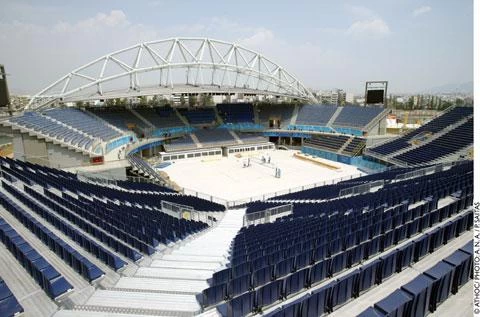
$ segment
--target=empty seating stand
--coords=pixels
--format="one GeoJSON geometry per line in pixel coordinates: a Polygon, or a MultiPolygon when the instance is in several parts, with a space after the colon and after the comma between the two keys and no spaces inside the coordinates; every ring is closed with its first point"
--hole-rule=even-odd
{"type": "Polygon", "coordinates": [[[365,147],[366,143],[365,139],[354,137],[347,146],[343,149],[342,154],[350,155],[359,155],[364,147],[365,147]]]}
{"type": "Polygon", "coordinates": [[[58,108],[52,109],[43,112],[43,114],[49,117],[59,121],[68,125],[82,132],[105,141],[121,136],[121,133],[120,133],[109,126],[106,122],[99,120],[84,112],[78,109],[70,108],[58,108]]]}
{"type": "Polygon", "coordinates": [[[23,307],[19,304],[17,300],[1,277],[0,278],[0,316],[12,317],[20,314],[24,311],[23,307]]]}
{"type": "Polygon", "coordinates": [[[259,105],[255,107],[258,112],[259,122],[268,128],[287,128],[290,124],[293,113],[295,106],[293,105],[276,104],[272,105],[259,105]],[[273,125],[273,120],[276,120],[277,125],[273,125]],[[272,126],[270,126],[270,121],[272,121],[272,126]]]}
{"type": "Polygon", "coordinates": [[[319,136],[315,136],[310,139],[306,139],[304,145],[333,152],[339,151],[342,146],[349,140],[349,136],[335,135],[330,135],[327,134],[319,136]]]}
{"type": "Polygon", "coordinates": [[[48,117],[36,112],[26,112],[21,116],[14,117],[9,119],[10,123],[18,127],[29,129],[36,133],[46,136],[50,138],[87,151],[93,151],[92,147],[96,138],[86,134],[72,129],[72,128],[55,121],[48,117]]]}
{"type": "Polygon", "coordinates": [[[469,107],[456,107],[451,110],[432,120],[419,128],[409,132],[406,134],[389,142],[371,148],[368,150],[379,154],[386,155],[394,153],[404,148],[412,147],[410,140],[423,133],[429,133],[433,135],[441,131],[451,125],[469,116],[473,113],[473,108],[469,107]]]}
{"type": "Polygon", "coordinates": [[[142,116],[142,117],[146,119],[157,128],[163,128],[181,127],[185,125],[170,106],[166,106],[162,107],[138,107],[134,110],[142,116]]]}
{"type": "Polygon", "coordinates": [[[61,258],[71,267],[90,282],[99,278],[104,275],[103,271],[84,257],[82,256],[69,245],[39,222],[31,215],[21,208],[2,193],[0,193],[0,204],[23,224],[47,246],[61,258]]]}
{"type": "Polygon", "coordinates": [[[223,119],[224,123],[233,123],[250,122],[254,122],[253,104],[248,103],[222,103],[217,105],[217,109],[220,116],[223,119]]]}
{"type": "MultiPolygon", "coordinates": [[[[209,287],[198,298],[203,307],[210,307],[225,302],[228,307],[247,307],[253,312],[262,310],[305,289],[331,278],[329,285],[313,292],[303,301],[284,308],[312,316],[331,311],[351,299],[360,295],[377,283],[384,283],[391,276],[435,250],[472,226],[473,212],[463,210],[472,204],[471,196],[472,166],[471,161],[444,171],[410,180],[390,184],[374,193],[321,203],[311,203],[311,212],[297,211],[294,203],[294,213],[275,222],[242,228],[233,241],[229,267],[214,274],[209,287]],[[390,250],[371,263],[361,266],[350,274],[336,280],[331,279],[346,268],[353,267],[385,250],[390,250]],[[447,218],[451,220],[398,249],[395,245],[434,226],[447,218]],[[457,196],[451,204],[438,208],[437,200],[448,195],[457,196]],[[421,202],[413,208],[409,208],[411,203],[421,202]],[[397,192],[402,187],[402,193],[397,192]],[[461,211],[461,216],[455,216],[461,211]]],[[[403,311],[409,307],[403,291],[394,295],[404,299],[399,306],[390,306],[387,301],[375,311],[403,311]]],[[[271,203],[263,203],[263,209],[271,203]]],[[[468,268],[458,270],[464,273],[468,268]]],[[[462,263],[460,256],[456,261],[462,263]]]]}
{"type": "MultiPolygon", "coordinates": [[[[96,243],[80,231],[64,221],[61,218],[37,203],[28,196],[23,194],[6,183],[2,182],[2,186],[16,198],[20,200],[36,213],[74,240],[85,249],[100,259],[115,270],[117,270],[125,266],[126,262],[121,259],[117,256],[96,243]]],[[[115,242],[114,240],[107,240],[111,245],[115,242]]],[[[93,226],[91,230],[94,230],[93,226]]],[[[122,250],[126,252],[128,251],[122,250]]]]}
{"type": "Polygon", "coordinates": [[[434,140],[424,145],[401,154],[393,157],[396,159],[407,163],[410,165],[422,164],[437,160],[473,144],[473,118],[470,118],[463,124],[451,130],[434,140]]]}
{"type": "Polygon", "coordinates": [[[100,108],[96,107],[97,108],[88,108],[88,110],[104,120],[120,129],[125,130],[131,130],[135,128],[139,129],[142,131],[150,127],[146,123],[132,113],[132,112],[125,108],[121,107],[104,107],[100,108]]]}
{"type": "Polygon", "coordinates": [[[344,106],[339,114],[334,121],[332,125],[334,127],[344,127],[363,128],[367,126],[368,124],[385,110],[383,107],[371,107],[349,106],[344,106]]]}
{"type": "MultiPolygon", "coordinates": [[[[73,223],[86,233],[90,234],[133,261],[140,259],[143,253],[148,255],[153,253],[156,246],[160,243],[166,244],[186,237],[190,234],[198,232],[208,227],[205,223],[197,221],[176,218],[161,212],[161,203],[163,199],[173,203],[192,206],[195,210],[204,211],[222,211],[226,208],[221,205],[192,196],[174,194],[162,187],[155,186],[161,191],[144,191],[140,190],[130,191],[120,190],[93,183],[85,183],[78,180],[74,175],[67,173],[59,177],[47,168],[41,168],[33,164],[2,158],[2,174],[7,182],[3,181],[2,186],[9,192],[37,213],[56,226],[64,230],[77,241],[80,239],[78,230],[70,231],[70,226],[61,219],[73,223]],[[13,176],[26,184],[23,189],[9,185],[8,179],[13,180],[13,176]],[[51,186],[62,192],[68,190],[77,194],[77,198],[65,193],[60,196],[49,190],[51,186]],[[29,187],[36,183],[44,188],[39,191],[29,187]],[[110,201],[106,203],[103,199],[89,199],[84,197],[104,197],[110,201]],[[47,206],[50,210],[38,205],[37,200],[41,204],[47,206]],[[144,205],[138,206],[141,201],[144,205]],[[109,203],[113,201],[120,203],[109,203]]],[[[126,264],[112,253],[105,257],[106,262],[116,270],[126,264]]],[[[99,248],[92,241],[81,245],[90,252],[94,252],[90,248],[99,248]]],[[[121,182],[121,186],[130,186],[128,182],[121,182]]]]}
{"type": "Polygon", "coordinates": [[[445,301],[452,294],[456,294],[458,288],[465,284],[472,276],[471,269],[473,262],[471,242],[469,243],[435,265],[423,273],[417,276],[411,281],[395,291],[357,316],[403,316],[422,317],[427,315],[436,311],[438,305],[445,301]]]}
{"type": "Polygon", "coordinates": [[[238,144],[234,138],[227,129],[199,129],[194,132],[199,141],[202,145],[215,144],[238,144]]]}
{"type": "Polygon", "coordinates": [[[65,278],[36,251],[2,218],[0,218],[0,238],[5,246],[45,292],[49,297],[53,299],[57,298],[73,288],[71,284],[67,282],[65,278]]]}
{"type": "Polygon", "coordinates": [[[305,105],[300,107],[296,121],[295,125],[309,125],[322,126],[326,126],[329,121],[336,111],[337,111],[338,107],[329,105],[323,105],[316,104],[312,105],[305,105]]]}
{"type": "Polygon", "coordinates": [[[190,124],[195,125],[208,125],[215,124],[216,120],[216,116],[215,112],[213,108],[198,108],[194,109],[178,109],[181,114],[185,117],[190,124]]]}

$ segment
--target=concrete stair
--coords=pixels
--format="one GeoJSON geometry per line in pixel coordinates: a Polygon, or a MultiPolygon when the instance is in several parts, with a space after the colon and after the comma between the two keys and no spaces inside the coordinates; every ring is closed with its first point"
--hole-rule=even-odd
{"type": "Polygon", "coordinates": [[[229,130],[229,132],[235,140],[236,140],[237,144],[244,144],[244,143],[241,139],[237,134],[235,131],[229,130]]]}
{"type": "Polygon", "coordinates": [[[339,115],[341,112],[343,108],[344,107],[338,107],[335,112],[327,123],[326,125],[327,127],[331,127],[331,126],[336,119],[339,115]]]}
{"type": "Polygon", "coordinates": [[[137,117],[143,122],[149,126],[150,128],[155,129],[156,127],[144,117],[138,113],[138,112],[133,109],[128,109],[131,113],[137,117]]]}
{"type": "Polygon", "coordinates": [[[189,134],[193,141],[194,141],[197,148],[202,148],[203,146],[195,134],[191,133],[192,134],[189,134]]]}
{"type": "Polygon", "coordinates": [[[292,114],[291,120],[290,121],[290,125],[294,125],[296,124],[297,116],[298,118],[299,109],[299,105],[295,105],[294,110],[292,114]]]}
{"type": "Polygon", "coordinates": [[[354,137],[350,137],[342,146],[337,152],[338,153],[342,153],[349,144],[353,141],[354,137]]]}
{"type": "Polygon", "coordinates": [[[180,120],[187,126],[189,126],[190,125],[187,119],[182,115],[181,114],[175,107],[174,110],[174,111],[180,120]]]}
{"type": "MultiPolygon", "coordinates": [[[[226,265],[231,243],[233,239],[242,226],[245,209],[227,210],[224,216],[216,226],[196,235],[190,239],[186,239],[172,247],[167,248],[163,253],[157,253],[153,255],[154,260],[146,267],[141,266],[133,276],[122,276],[114,286],[97,291],[83,304],[75,307],[75,311],[106,312],[114,314],[121,313],[135,315],[184,316],[192,316],[202,313],[202,309],[196,298],[196,294],[200,293],[209,286],[207,280],[211,278],[214,272],[223,269],[226,265]]],[[[205,312],[204,316],[218,316],[215,309],[205,312]]]]}

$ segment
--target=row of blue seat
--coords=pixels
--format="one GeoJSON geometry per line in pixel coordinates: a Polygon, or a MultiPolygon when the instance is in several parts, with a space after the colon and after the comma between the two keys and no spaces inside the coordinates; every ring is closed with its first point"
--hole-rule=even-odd
{"type": "Polygon", "coordinates": [[[403,225],[407,225],[406,231],[396,233],[401,237],[405,234],[409,237],[420,225],[420,230],[428,226],[430,219],[426,217],[433,211],[444,219],[446,215],[452,214],[453,208],[443,208],[445,212],[437,211],[437,203],[433,199],[410,210],[407,202],[387,210],[381,207],[374,210],[366,210],[360,214],[353,213],[342,217],[318,218],[294,219],[288,222],[283,227],[277,226],[276,231],[274,226],[269,230],[268,225],[262,229],[268,231],[273,231],[277,239],[261,238],[254,230],[246,231],[244,235],[258,236],[256,240],[249,242],[235,241],[235,250],[230,260],[232,268],[244,262],[251,262],[266,255],[270,256],[283,251],[285,255],[289,255],[291,250],[298,254],[302,252],[310,252],[320,248],[328,255],[332,255],[380,235],[396,229],[403,225]],[[286,236],[291,238],[287,241],[282,237],[286,236]],[[302,228],[301,233],[296,228],[302,228]]]}
{"type": "Polygon", "coordinates": [[[91,151],[95,138],[81,133],[48,118],[36,112],[26,112],[21,116],[14,117],[9,119],[10,123],[24,128],[31,129],[37,132],[50,137],[54,139],[76,147],[91,151]]]}
{"type": "Polygon", "coordinates": [[[149,128],[148,124],[143,121],[126,108],[115,106],[117,107],[96,107],[88,108],[88,110],[109,123],[123,130],[138,129],[142,131],[149,128]]]}
{"type": "MultiPolygon", "coordinates": [[[[359,263],[377,253],[383,251],[441,221],[449,215],[440,218],[439,209],[407,224],[379,235],[333,255],[328,255],[326,243],[309,252],[297,252],[298,254],[280,261],[272,265],[267,264],[265,260],[261,262],[255,261],[239,266],[214,273],[212,278],[214,286],[204,290],[202,302],[208,305],[216,304],[219,300],[232,298],[244,292],[283,277],[293,272],[297,272],[309,267],[311,273],[314,277],[309,280],[311,285],[346,268],[359,263]],[[254,263],[262,267],[251,270],[254,263]],[[244,285],[244,288],[236,288],[237,284],[244,285]],[[423,222],[426,226],[419,226],[423,222]],[[219,283],[222,279],[224,283],[219,283]]],[[[415,253],[411,250],[409,255],[418,260],[425,252],[432,252],[442,244],[447,242],[473,224],[473,212],[466,215],[435,229],[417,243],[422,249],[415,249],[415,253]]],[[[409,264],[405,262],[402,267],[409,264]]]]}
{"type": "Polygon", "coordinates": [[[312,147],[319,149],[324,149],[328,151],[335,152],[339,151],[345,143],[349,140],[349,136],[337,135],[329,135],[321,135],[313,136],[311,139],[305,140],[304,145],[312,147]]]}
{"type": "Polygon", "coordinates": [[[94,264],[84,257],[47,228],[31,215],[7,197],[2,193],[0,193],[0,204],[16,218],[20,222],[34,234],[47,246],[61,258],[65,262],[84,278],[90,282],[99,278],[105,273],[94,264]]]}
{"type": "Polygon", "coordinates": [[[113,237],[100,230],[82,218],[77,216],[75,213],[64,207],[42,194],[26,186],[24,188],[24,193],[44,205],[48,207],[58,215],[74,224],[83,231],[88,233],[109,246],[117,252],[120,253],[133,261],[137,261],[142,258],[142,255],[113,237]]]}
{"type": "Polygon", "coordinates": [[[0,238],[4,244],[12,254],[50,298],[54,299],[62,295],[73,288],[71,284],[51,265],[35,250],[2,218],[0,218],[0,238]]]}
{"type": "Polygon", "coordinates": [[[0,315],[7,317],[12,317],[20,314],[24,312],[23,307],[19,303],[3,279],[0,276],[0,315]]]}
{"type": "Polygon", "coordinates": [[[264,104],[260,104],[256,106],[255,112],[256,110],[258,113],[259,123],[267,127],[274,128],[281,128],[285,129],[290,123],[294,112],[295,106],[291,104],[278,104],[272,105],[264,104]],[[272,121],[275,120],[275,122],[272,121]],[[273,124],[276,123],[276,125],[273,124]]]}
{"type": "Polygon", "coordinates": [[[254,114],[253,105],[249,103],[221,103],[217,105],[217,109],[219,114],[222,118],[225,123],[253,122],[254,122],[254,114]]]}
{"type": "Polygon", "coordinates": [[[385,110],[385,108],[376,106],[372,107],[348,106],[344,106],[339,114],[334,121],[332,125],[334,127],[346,127],[363,128],[367,126],[368,124],[385,110]]]}
{"type": "Polygon", "coordinates": [[[191,124],[214,124],[216,121],[216,115],[213,108],[197,108],[193,109],[179,108],[178,110],[182,115],[186,117],[187,121],[191,124]]]}
{"type": "Polygon", "coordinates": [[[422,164],[436,160],[444,156],[454,153],[459,150],[473,144],[473,117],[464,123],[432,141],[424,145],[393,157],[396,159],[407,163],[411,165],[422,164]]]}
{"type": "Polygon", "coordinates": [[[101,138],[104,142],[122,135],[117,131],[112,128],[103,121],[97,119],[78,109],[72,108],[56,108],[44,111],[43,114],[49,117],[59,121],[96,138],[101,138]]]}
{"type": "Polygon", "coordinates": [[[335,211],[348,210],[360,210],[366,206],[375,207],[385,204],[389,206],[400,203],[402,199],[407,199],[412,203],[417,202],[435,193],[439,199],[459,190],[466,185],[465,190],[472,190],[473,186],[473,162],[468,163],[460,164],[448,170],[417,178],[389,184],[384,184],[382,188],[375,192],[316,203],[301,203],[297,202],[293,203],[293,217],[305,216],[324,213],[329,214],[335,211]]]}
{"type": "MultiPolygon", "coordinates": [[[[102,217],[97,213],[94,212],[86,206],[81,206],[82,202],[74,199],[70,195],[63,193],[63,198],[47,190],[43,190],[46,197],[37,194],[35,195],[39,197],[40,201],[44,201],[48,204],[53,205],[55,201],[57,208],[63,208],[74,213],[81,218],[73,222],[80,222],[84,219],[114,236],[121,241],[146,254],[150,255],[155,252],[154,248],[156,245],[151,246],[142,241],[147,240],[144,236],[132,235],[130,230],[124,230],[125,226],[121,229],[116,226],[117,220],[115,217],[102,217]],[[53,202],[48,202],[47,197],[53,202]],[[70,201],[65,197],[71,197],[70,201]]],[[[139,259],[138,255],[129,250],[129,255],[134,255],[137,260],[139,259]]]]}
{"type": "Polygon", "coordinates": [[[175,193],[176,191],[167,187],[158,185],[158,184],[153,183],[139,182],[123,181],[120,180],[116,181],[116,185],[125,189],[130,190],[148,191],[155,192],[162,192],[167,193],[165,192],[175,193]]]}
{"type": "Polygon", "coordinates": [[[94,255],[113,269],[116,270],[120,269],[126,265],[127,263],[111,252],[105,249],[84,234],[79,230],[75,228],[71,225],[65,222],[60,218],[18,190],[2,181],[2,187],[6,189],[11,194],[32,210],[54,226],[68,236],[87,251],[94,255]]]}
{"type": "MultiPolygon", "coordinates": [[[[305,266],[296,266],[297,262],[307,264],[309,259],[317,252],[323,256],[323,261],[329,255],[331,261],[323,271],[333,273],[338,266],[342,270],[348,262],[353,264],[356,259],[362,260],[362,254],[368,253],[372,250],[381,250],[382,245],[389,246],[446,218],[472,204],[473,200],[472,191],[472,164],[461,164],[446,171],[442,171],[435,175],[397,183],[387,188],[387,194],[381,193],[378,203],[351,204],[351,197],[338,205],[338,209],[325,208],[323,213],[304,216],[292,215],[271,224],[266,224],[242,229],[235,239],[231,259],[232,267],[214,274],[211,288],[206,290],[205,302],[210,303],[221,297],[224,291],[228,298],[235,294],[235,285],[245,285],[245,281],[251,281],[250,288],[259,287],[258,281],[266,281],[285,276],[277,273],[288,273],[302,270],[305,266]],[[352,226],[351,221],[366,214],[365,206],[370,206],[373,215],[378,218],[376,231],[382,233],[382,238],[369,236],[369,227],[373,222],[363,222],[352,226]],[[398,210],[385,212],[385,199],[396,192],[400,187],[400,197],[408,199],[398,210]],[[459,200],[437,210],[437,199],[452,194],[459,200]],[[304,254],[304,247],[312,248],[311,238],[330,242],[304,254]],[[311,236],[308,225],[316,226],[328,234],[321,237],[311,236]],[[358,237],[369,237],[369,245],[351,247],[358,237]],[[433,196],[425,203],[413,209],[404,208],[425,198],[427,194],[433,196]],[[338,218],[347,221],[347,226],[326,220],[338,218]],[[403,213],[410,222],[392,230],[393,226],[402,223],[403,213]],[[315,216],[325,219],[325,228],[316,223],[315,216]],[[355,226],[361,231],[360,236],[348,234],[355,226]],[[288,231],[278,231],[273,229],[281,225],[287,225],[288,231]],[[335,254],[331,257],[330,251],[337,252],[343,248],[342,255],[335,254]],[[328,228],[335,228],[335,236],[330,236],[328,228]],[[409,187],[414,188],[418,193],[405,189],[409,187]],[[270,248],[269,253],[264,252],[270,248]],[[294,221],[304,221],[299,223],[294,221]]],[[[436,249],[443,242],[448,240],[473,222],[471,214],[468,218],[448,223],[443,227],[437,228],[430,234],[431,238],[419,242],[427,251],[436,249]]]]}
{"type": "Polygon", "coordinates": [[[232,144],[236,144],[236,141],[228,129],[197,129],[194,133],[200,143],[204,144],[227,143],[232,144]]]}
{"type": "MultiPolygon", "coordinates": [[[[107,199],[107,203],[97,198],[91,200],[82,196],[77,196],[84,206],[117,227],[119,229],[129,233],[144,242],[154,247],[160,243],[167,244],[184,238],[193,233],[199,232],[209,226],[205,223],[196,221],[176,218],[166,214],[157,209],[143,208],[132,204],[141,201],[141,197],[136,200],[128,200],[117,205],[115,199],[107,199]]],[[[66,194],[62,194],[64,198],[69,197],[70,202],[78,203],[73,198],[66,194]]]]}
{"type": "MultiPolygon", "coordinates": [[[[237,248],[243,246],[239,242],[243,239],[256,241],[260,241],[263,245],[268,240],[277,239],[281,240],[286,233],[279,229],[290,227],[293,230],[303,235],[308,225],[307,220],[313,218],[304,218],[307,217],[322,217],[331,223],[338,217],[344,218],[346,213],[348,213],[347,218],[353,217],[357,214],[363,215],[365,209],[372,210],[395,204],[403,203],[395,200],[403,199],[407,199],[409,203],[414,203],[424,199],[430,195],[434,196],[431,201],[434,202],[438,199],[454,193],[460,189],[463,196],[469,195],[472,191],[473,181],[473,175],[471,172],[472,164],[466,164],[466,166],[461,165],[450,170],[439,173],[434,177],[428,176],[404,182],[397,183],[387,192],[383,189],[371,194],[331,201],[326,203],[310,204],[313,209],[310,213],[300,211],[296,209],[302,204],[294,204],[294,214],[284,218],[273,224],[265,224],[260,226],[245,228],[242,229],[235,239],[235,246],[232,252],[232,262],[237,252],[237,248]],[[303,222],[297,225],[293,220],[303,222]],[[422,189],[423,185],[427,185],[427,189],[422,189]],[[403,189],[398,193],[397,188],[403,189]],[[362,196],[369,196],[364,200],[362,196]],[[271,229],[267,230],[270,225],[271,229]]],[[[259,246],[256,243],[251,246],[252,250],[256,250],[259,246]]],[[[453,204],[466,203],[461,199],[458,203],[456,200],[453,204]]],[[[330,225],[336,228],[337,223],[330,225]]],[[[239,253],[245,253],[244,250],[239,253]]]]}
{"type": "Polygon", "coordinates": [[[45,175],[47,175],[58,178],[77,180],[77,175],[67,171],[51,168],[47,166],[39,165],[34,163],[26,162],[5,157],[0,157],[0,162],[2,165],[7,164],[11,166],[12,165],[21,167],[23,170],[28,169],[36,171],[45,175]]]}
{"type": "MultiPolygon", "coordinates": [[[[424,234],[422,237],[375,260],[367,264],[363,265],[359,268],[318,289],[317,289],[297,300],[282,306],[266,316],[271,317],[302,316],[321,316],[326,313],[331,312],[338,306],[352,299],[360,296],[374,286],[382,283],[395,273],[400,272],[406,267],[418,262],[421,258],[434,251],[425,246],[423,241],[432,239],[430,234],[424,234]]],[[[245,299],[238,298],[237,302],[232,303],[228,306],[229,312],[229,316],[241,316],[240,311],[243,307],[239,306],[245,299]]],[[[418,316],[409,314],[387,314],[379,316],[418,316]]],[[[470,228],[462,228],[460,234],[470,228]]],[[[402,305],[401,301],[394,302],[392,303],[402,305]]],[[[459,218],[469,217],[464,215],[459,218]]],[[[451,237],[446,234],[445,238],[451,237]]]]}
{"type": "Polygon", "coordinates": [[[329,121],[333,115],[339,108],[335,106],[329,105],[319,105],[314,104],[310,105],[304,105],[299,107],[297,118],[295,123],[299,125],[305,125],[326,126],[329,121]]]}
{"type": "Polygon", "coordinates": [[[158,129],[178,128],[185,127],[184,124],[171,107],[167,105],[168,106],[162,107],[156,107],[152,108],[146,107],[138,107],[134,110],[142,116],[142,117],[146,119],[158,129]]]}
{"type": "Polygon", "coordinates": [[[452,294],[456,294],[461,286],[467,283],[473,276],[473,239],[470,242],[447,257],[406,284],[358,315],[360,317],[395,316],[407,316],[422,317],[434,312],[438,306],[442,303],[452,294]]]}
{"type": "Polygon", "coordinates": [[[439,132],[450,125],[465,118],[473,113],[473,107],[456,107],[451,110],[432,120],[419,128],[409,132],[406,134],[389,142],[370,148],[371,151],[382,155],[392,154],[400,150],[411,146],[410,140],[421,134],[428,133],[434,134],[439,132]]]}
{"type": "Polygon", "coordinates": [[[43,169],[39,171],[36,165],[15,160],[5,161],[5,163],[10,166],[3,165],[5,170],[28,185],[36,183],[45,188],[53,187],[61,191],[68,190],[75,193],[83,193],[87,195],[94,194],[99,197],[114,197],[114,199],[136,201],[149,201],[151,206],[161,206],[161,200],[166,200],[170,202],[191,206],[195,209],[200,211],[225,211],[225,206],[203,199],[194,196],[184,195],[171,195],[170,193],[162,194],[165,192],[147,193],[132,193],[104,186],[100,184],[87,183],[79,181],[74,174],[70,174],[75,177],[67,177],[60,173],[61,176],[53,175],[51,173],[43,173],[43,169]]]}

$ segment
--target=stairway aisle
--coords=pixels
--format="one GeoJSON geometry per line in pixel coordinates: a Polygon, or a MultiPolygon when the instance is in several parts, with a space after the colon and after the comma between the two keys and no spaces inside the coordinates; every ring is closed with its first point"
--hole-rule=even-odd
{"type": "Polygon", "coordinates": [[[77,312],[88,312],[99,311],[113,313],[141,314],[169,316],[192,316],[201,312],[201,307],[194,296],[209,287],[207,281],[213,273],[225,267],[231,244],[233,239],[242,226],[245,209],[226,211],[224,216],[217,226],[194,238],[165,254],[153,254],[151,263],[147,266],[140,267],[134,275],[129,277],[122,277],[115,286],[102,290],[97,290],[84,305],[76,307],[77,312]]]}

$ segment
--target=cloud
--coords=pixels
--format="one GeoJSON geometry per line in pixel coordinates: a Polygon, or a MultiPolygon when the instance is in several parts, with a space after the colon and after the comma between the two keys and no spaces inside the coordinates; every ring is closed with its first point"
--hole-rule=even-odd
{"type": "Polygon", "coordinates": [[[238,43],[246,47],[246,48],[257,47],[273,41],[275,40],[274,33],[270,30],[262,28],[256,30],[255,33],[250,36],[249,37],[237,40],[237,44],[238,43]]]}
{"type": "Polygon", "coordinates": [[[349,26],[345,32],[345,34],[352,36],[365,37],[372,37],[377,38],[386,36],[391,33],[390,29],[386,21],[379,16],[372,10],[366,7],[360,6],[347,5],[346,9],[354,18],[354,22],[349,26]]]}
{"type": "Polygon", "coordinates": [[[352,15],[359,19],[370,19],[376,16],[376,15],[373,10],[370,9],[366,7],[362,6],[346,5],[346,10],[352,15]]]}
{"type": "Polygon", "coordinates": [[[130,23],[127,18],[125,14],[122,10],[113,10],[109,13],[97,13],[94,17],[82,20],[74,24],[69,23],[65,22],[59,22],[53,26],[54,31],[59,32],[89,31],[103,28],[104,27],[108,27],[112,28],[117,27],[122,27],[130,25],[130,23]]]}
{"type": "Polygon", "coordinates": [[[374,19],[358,21],[354,22],[347,30],[346,33],[350,35],[357,35],[364,36],[362,35],[377,37],[382,37],[390,34],[390,28],[384,20],[380,18],[374,18],[374,19]]]}
{"type": "Polygon", "coordinates": [[[422,6],[420,7],[415,9],[412,13],[413,16],[416,17],[420,16],[427,13],[431,11],[433,9],[429,6],[422,6]]]}
{"type": "MultiPolygon", "coordinates": [[[[335,48],[326,48],[314,39],[308,43],[298,39],[286,40],[270,29],[264,26],[221,16],[201,18],[190,23],[174,24],[160,28],[153,25],[137,23],[121,10],[113,10],[106,12],[99,12],[87,17],[76,20],[50,20],[48,25],[30,21],[0,22],[0,35],[9,45],[0,51],[0,58],[12,75],[9,80],[9,85],[13,93],[33,94],[72,70],[110,52],[115,51],[142,42],[180,36],[205,37],[236,43],[260,53],[283,67],[309,87],[328,86],[333,76],[323,76],[319,81],[318,74],[341,74],[337,70],[346,71],[353,66],[347,54],[335,48]]],[[[340,29],[339,35],[345,34],[345,29],[340,29]]]]}

